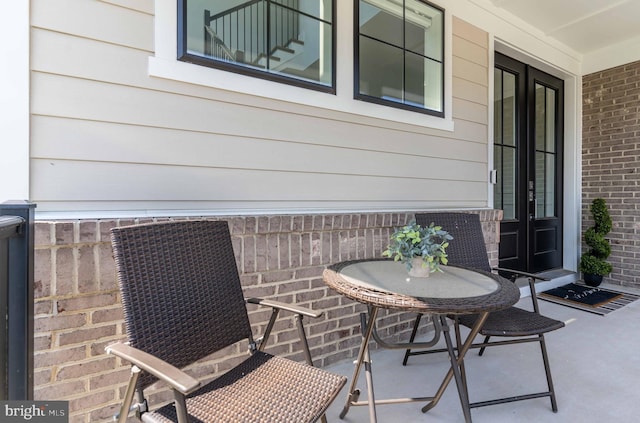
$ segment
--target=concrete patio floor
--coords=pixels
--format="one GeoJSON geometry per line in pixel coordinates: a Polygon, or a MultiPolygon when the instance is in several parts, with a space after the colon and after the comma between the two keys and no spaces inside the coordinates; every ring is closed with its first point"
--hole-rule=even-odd
{"type": "MultiPolygon", "coordinates": [[[[547,344],[559,410],[553,414],[548,397],[472,409],[471,414],[474,423],[553,422],[576,422],[587,423],[640,422],[640,299],[605,316],[598,315],[540,300],[541,313],[568,323],[566,327],[546,335],[547,344]]],[[[479,357],[476,350],[471,350],[465,359],[471,402],[546,390],[546,385],[539,346],[534,343],[489,348],[483,357],[479,357]]],[[[407,366],[402,366],[403,350],[374,350],[371,355],[376,399],[432,396],[448,368],[448,355],[434,354],[411,357],[407,366]]],[[[377,407],[378,422],[465,422],[454,381],[452,381],[439,404],[427,413],[421,413],[422,403],[412,403],[381,405],[377,407]]],[[[339,415],[345,403],[349,381],[327,413],[328,422],[368,422],[368,410],[365,406],[351,407],[344,420],[340,420],[339,415]]],[[[353,362],[336,363],[326,369],[351,377],[353,362]]],[[[358,385],[363,399],[367,396],[363,368],[358,385]]],[[[636,293],[640,292],[604,284],[600,287],[636,293]]],[[[529,309],[530,298],[521,298],[519,305],[529,309]]]]}

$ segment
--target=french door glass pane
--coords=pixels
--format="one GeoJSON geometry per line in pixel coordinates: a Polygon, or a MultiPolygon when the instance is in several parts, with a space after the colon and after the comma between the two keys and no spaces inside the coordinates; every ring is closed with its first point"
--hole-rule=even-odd
{"type": "Polygon", "coordinates": [[[536,83],[535,88],[535,123],[534,121],[536,146],[535,182],[536,188],[536,207],[535,218],[553,217],[556,215],[555,194],[556,157],[555,153],[556,133],[556,121],[555,117],[556,97],[555,90],[536,83]]]}
{"type": "Polygon", "coordinates": [[[516,120],[517,116],[516,103],[516,75],[507,72],[503,72],[503,117],[504,121],[503,128],[503,144],[512,146],[516,146],[516,133],[517,127],[516,120]]]}
{"type": "Polygon", "coordinates": [[[546,119],[546,90],[544,86],[536,83],[535,86],[535,119],[534,123],[535,127],[535,143],[537,151],[545,151],[546,119]]]}
{"type": "Polygon", "coordinates": [[[556,215],[555,199],[555,176],[556,172],[555,165],[555,154],[551,153],[536,152],[536,218],[553,217],[556,215]]]}
{"type": "Polygon", "coordinates": [[[546,88],[546,132],[545,136],[546,140],[545,149],[548,152],[554,152],[555,150],[556,139],[555,138],[556,131],[555,110],[556,109],[555,105],[556,101],[555,96],[555,90],[550,88],[546,88]]]}
{"type": "Polygon", "coordinates": [[[546,161],[545,200],[545,210],[544,217],[552,217],[556,216],[555,197],[555,189],[556,185],[555,178],[556,173],[555,164],[556,160],[555,154],[546,154],[546,161]]]}
{"type": "MultiPolygon", "coordinates": [[[[494,144],[497,145],[503,144],[502,123],[502,113],[500,112],[502,109],[501,105],[502,103],[502,89],[503,80],[502,75],[503,71],[499,69],[495,68],[494,71],[494,140],[494,144]]],[[[496,161],[495,169],[500,169],[500,167],[496,161]]]]}
{"type": "Polygon", "coordinates": [[[516,149],[509,147],[503,147],[502,171],[503,179],[503,187],[502,200],[504,216],[504,219],[516,219],[516,149]]]}
{"type": "Polygon", "coordinates": [[[518,218],[516,205],[517,199],[517,138],[516,107],[517,103],[516,92],[516,75],[499,69],[495,69],[494,74],[495,81],[494,86],[495,111],[494,116],[494,166],[498,174],[497,182],[494,188],[494,205],[503,210],[505,220],[512,220],[518,218]]]}

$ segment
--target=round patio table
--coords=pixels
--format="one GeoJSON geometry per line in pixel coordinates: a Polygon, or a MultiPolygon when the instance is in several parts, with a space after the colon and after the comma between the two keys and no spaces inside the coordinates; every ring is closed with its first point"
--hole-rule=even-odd
{"type": "MultiPolygon", "coordinates": [[[[442,330],[450,357],[451,365],[435,395],[431,397],[379,400],[378,404],[420,401],[429,401],[422,409],[424,413],[437,404],[452,378],[455,378],[466,423],[471,421],[468,397],[460,373],[465,355],[490,312],[504,309],[516,303],[521,295],[514,283],[495,274],[452,266],[441,266],[442,272],[434,272],[427,278],[409,278],[405,264],[387,259],[366,259],[341,262],[330,266],[323,272],[323,279],[328,286],[346,297],[368,306],[368,319],[363,318],[362,340],[346,403],[340,417],[344,417],[351,405],[368,405],[371,423],[376,421],[375,404],[368,347],[372,334],[377,341],[375,334],[375,322],[379,308],[432,314],[440,320],[433,319],[436,330],[442,330]],[[448,328],[447,315],[478,314],[476,322],[456,355],[448,328]],[[365,364],[367,387],[369,397],[368,401],[358,401],[359,395],[356,385],[362,363],[365,364]]],[[[392,348],[410,348],[422,345],[411,343],[394,344],[392,348]]]]}

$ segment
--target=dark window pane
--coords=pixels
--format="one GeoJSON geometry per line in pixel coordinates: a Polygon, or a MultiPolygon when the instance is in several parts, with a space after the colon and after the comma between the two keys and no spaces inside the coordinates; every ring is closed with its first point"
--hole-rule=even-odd
{"type": "Polygon", "coordinates": [[[424,57],[407,52],[405,66],[405,103],[416,106],[441,111],[442,107],[440,92],[442,88],[442,76],[440,64],[424,57]]]}
{"type": "MultiPolygon", "coordinates": [[[[258,1],[226,0],[227,1],[194,2],[188,1],[180,2],[186,9],[186,28],[182,28],[186,46],[184,61],[194,61],[187,55],[198,56],[197,63],[205,64],[223,69],[262,77],[261,74],[282,76],[292,79],[311,83],[310,87],[319,86],[332,87],[334,78],[333,48],[334,44],[333,11],[334,0],[262,0],[258,1]]],[[[263,76],[268,79],[277,79],[273,77],[263,76]]]]}
{"type": "MultiPolygon", "coordinates": [[[[296,10],[315,18],[331,23],[332,21],[332,1],[304,0],[272,0],[272,3],[276,3],[285,7],[296,10]]],[[[244,0],[243,3],[248,0],[244,0]]]]}
{"type": "Polygon", "coordinates": [[[330,25],[305,16],[299,16],[300,28],[300,34],[311,34],[318,35],[313,38],[307,38],[303,41],[296,38],[289,40],[284,48],[275,50],[273,56],[281,60],[270,61],[270,69],[275,73],[280,73],[290,76],[329,85],[331,84],[333,68],[331,60],[332,54],[332,45],[331,41],[332,35],[330,25]]]}
{"type": "Polygon", "coordinates": [[[371,96],[391,101],[399,102],[403,101],[403,50],[362,36],[360,38],[360,94],[371,96]]]}
{"type": "Polygon", "coordinates": [[[420,107],[424,107],[425,93],[425,82],[426,65],[424,57],[409,53],[406,53],[406,59],[405,70],[406,74],[405,79],[405,103],[420,107]]]}
{"type": "Polygon", "coordinates": [[[405,28],[405,40],[407,49],[415,53],[425,56],[425,30],[422,26],[415,25],[408,21],[405,28]]]}
{"type": "Polygon", "coordinates": [[[442,39],[443,33],[442,28],[443,16],[441,11],[430,6],[418,0],[406,0],[405,15],[405,45],[406,49],[418,54],[425,56],[437,61],[442,61],[443,42],[442,39]]]}
{"type": "Polygon", "coordinates": [[[400,7],[392,8],[393,4],[390,2],[374,2],[388,7],[383,9],[371,4],[365,0],[360,0],[360,34],[388,43],[401,48],[403,45],[403,21],[400,7]]]}
{"type": "Polygon", "coordinates": [[[425,61],[426,65],[425,80],[424,79],[425,90],[425,107],[432,110],[440,111],[440,112],[444,111],[444,102],[443,95],[444,77],[443,68],[441,63],[428,59],[425,61]]]}
{"type": "Polygon", "coordinates": [[[358,43],[358,74],[359,87],[357,95],[365,95],[364,100],[371,101],[370,97],[375,97],[383,102],[399,103],[418,109],[440,115],[444,109],[443,91],[444,83],[444,69],[442,61],[443,39],[443,12],[421,0],[359,0],[358,5],[359,32],[358,43]]]}

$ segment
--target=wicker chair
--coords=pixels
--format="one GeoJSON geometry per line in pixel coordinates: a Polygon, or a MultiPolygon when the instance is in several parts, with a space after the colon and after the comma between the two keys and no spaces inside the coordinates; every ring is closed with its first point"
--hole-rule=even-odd
{"type": "MultiPolygon", "coordinates": [[[[471,408],[550,396],[552,411],[557,412],[557,404],[545,341],[543,334],[564,327],[564,322],[540,315],[535,288],[535,280],[548,280],[528,273],[499,268],[495,268],[498,272],[514,281],[521,277],[527,278],[531,292],[532,311],[514,307],[491,313],[479,333],[485,337],[483,342],[473,344],[471,348],[480,348],[480,356],[484,353],[486,347],[538,341],[541,349],[548,387],[547,391],[496,399],[494,400],[470,403],[471,408]],[[491,337],[516,338],[507,340],[489,342],[491,337]]],[[[479,217],[477,214],[463,213],[425,213],[416,215],[416,222],[421,225],[428,225],[433,222],[449,232],[454,238],[447,250],[449,263],[485,271],[491,271],[479,217]]],[[[478,315],[454,316],[457,336],[459,340],[459,324],[471,329],[478,315]]],[[[406,366],[408,358],[413,355],[434,353],[442,350],[429,350],[415,351],[407,350],[403,362],[406,366]]],[[[411,339],[414,339],[421,316],[417,316],[411,339]]]]}
{"type": "Polygon", "coordinates": [[[322,313],[279,302],[252,298],[246,302],[271,307],[273,311],[262,340],[254,340],[241,287],[227,222],[202,220],[169,222],[114,228],[111,235],[124,312],[128,342],[109,345],[107,351],[133,364],[130,379],[118,420],[123,423],[131,410],[144,422],[312,422],[324,417],[324,413],[347,379],[313,367],[302,324],[302,316],[319,317],[322,313]],[[267,354],[263,350],[279,309],[295,313],[307,364],[267,354]],[[180,369],[217,351],[235,344],[248,346],[251,354],[237,366],[205,385],[180,369]],[[160,379],[170,386],[175,401],[154,411],[149,411],[142,391],[160,379]],[[137,404],[131,407],[135,393],[137,404]]]}

